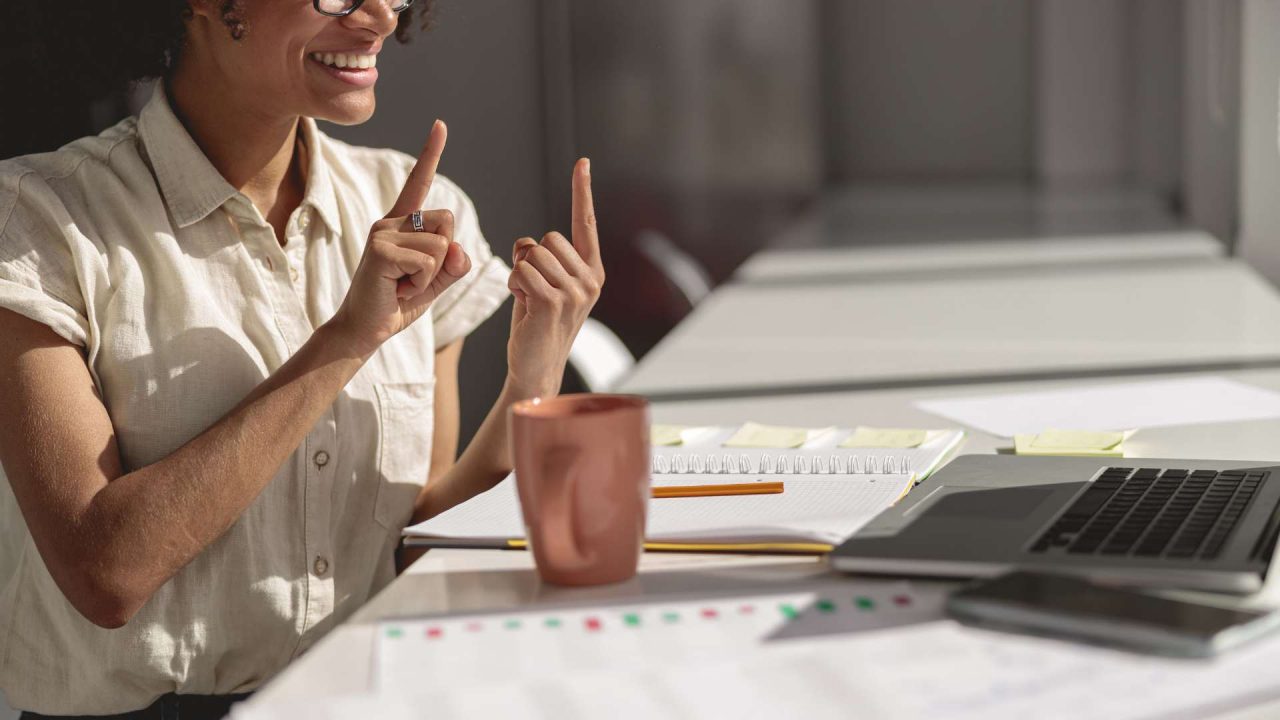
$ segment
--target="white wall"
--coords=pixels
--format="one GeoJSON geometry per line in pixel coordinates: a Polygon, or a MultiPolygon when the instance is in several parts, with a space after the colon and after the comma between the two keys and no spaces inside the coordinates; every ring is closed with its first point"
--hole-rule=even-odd
{"type": "Polygon", "coordinates": [[[1277,110],[1280,100],[1280,0],[1245,0],[1242,10],[1242,71],[1241,75],[1242,103],[1239,182],[1240,186],[1240,230],[1236,251],[1275,283],[1280,284],[1280,152],[1277,141],[1279,131],[1277,110]]]}

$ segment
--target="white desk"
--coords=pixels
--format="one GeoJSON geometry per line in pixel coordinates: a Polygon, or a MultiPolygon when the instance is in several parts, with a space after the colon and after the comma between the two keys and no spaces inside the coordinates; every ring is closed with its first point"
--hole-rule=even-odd
{"type": "MultiPolygon", "coordinates": [[[[749,419],[806,425],[867,424],[937,427],[949,424],[912,407],[913,399],[1099,384],[1106,378],[947,385],[942,380],[957,373],[999,373],[1062,368],[1084,371],[1114,366],[1280,357],[1280,301],[1256,275],[1234,261],[1165,264],[1121,273],[1077,268],[1050,270],[1032,276],[994,272],[947,281],[753,291],[740,288],[721,289],[687,324],[646,359],[630,390],[673,379],[680,388],[763,380],[923,378],[927,387],[887,387],[656,403],[655,420],[676,423],[731,423],[749,419]],[[822,318],[784,317],[783,312],[827,308],[870,312],[874,320],[842,334],[822,318]],[[890,320],[895,315],[914,324],[900,327],[890,320]],[[1124,309],[1124,320],[1113,319],[1117,305],[1124,309]],[[737,340],[742,333],[755,333],[757,340],[737,340]]],[[[529,555],[519,552],[433,551],[252,698],[249,707],[295,717],[300,705],[368,691],[376,621],[383,618],[564,603],[789,586],[826,575],[823,562],[804,558],[647,555],[637,579],[611,587],[582,589],[545,588],[537,581],[529,555]]],[[[1280,421],[1145,430],[1129,442],[1131,452],[1148,456],[1280,460],[1280,421]]],[[[1279,368],[1217,373],[1280,391],[1279,368]]],[[[972,431],[962,452],[993,452],[1008,442],[972,431]]],[[[1272,717],[1278,706],[1270,705],[1231,715],[1235,718],[1272,717]]],[[[1280,606],[1280,592],[1272,582],[1256,602],[1280,606]]]]}
{"type": "MultiPolygon", "coordinates": [[[[438,613],[504,609],[597,600],[623,600],[731,590],[769,589],[827,576],[823,562],[809,558],[737,557],[698,555],[645,555],[639,577],[626,583],[599,588],[571,589],[542,586],[535,576],[530,555],[520,552],[440,550],[432,551],[346,622],[251,699],[254,708],[280,709],[284,718],[299,703],[314,703],[326,697],[369,693],[376,620],[438,613]]],[[[654,408],[655,421],[694,424],[730,422],[748,417],[815,425],[834,423],[873,423],[909,426],[942,426],[947,422],[912,407],[911,402],[922,397],[956,396],[1099,384],[1095,381],[1062,381],[918,390],[900,390],[658,404],[654,408]]],[[[1174,427],[1143,430],[1127,444],[1134,455],[1280,461],[1280,420],[1195,427],[1174,427]]],[[[1228,377],[1280,391],[1280,369],[1224,373],[1228,377]]],[[[984,433],[971,431],[962,453],[993,452],[1009,443],[984,433]]],[[[1259,604],[1280,606],[1280,582],[1274,582],[1254,601],[1259,604]]],[[[1264,718],[1280,706],[1270,705],[1229,716],[1233,718],[1264,718]]]]}
{"type": "Polygon", "coordinates": [[[790,388],[835,390],[961,382],[1014,375],[1031,379],[1073,372],[1160,371],[1173,367],[1280,361],[1280,295],[1254,271],[1239,261],[1208,259],[1194,262],[1175,261],[1118,267],[1044,267],[1013,272],[983,268],[925,280],[772,286],[730,285],[718,290],[642,360],[622,388],[662,399],[687,396],[716,397],[790,388]]]}
{"type": "Polygon", "coordinates": [[[905,280],[920,279],[924,273],[938,274],[987,269],[1014,271],[1050,266],[1131,264],[1150,261],[1201,260],[1223,257],[1226,251],[1221,243],[1207,233],[1192,228],[1162,232],[1021,238],[930,243],[903,243],[841,247],[769,248],[754,255],[736,271],[734,282],[771,284],[898,279],[905,280]]]}

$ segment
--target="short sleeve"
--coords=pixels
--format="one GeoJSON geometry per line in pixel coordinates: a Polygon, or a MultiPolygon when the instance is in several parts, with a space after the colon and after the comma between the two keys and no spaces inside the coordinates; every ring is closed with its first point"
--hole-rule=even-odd
{"type": "Polygon", "coordinates": [[[495,312],[509,296],[508,282],[510,270],[502,260],[494,255],[480,229],[476,211],[471,201],[459,187],[447,179],[438,176],[432,190],[432,195],[440,194],[439,200],[435,197],[429,198],[429,207],[449,208],[455,215],[454,240],[459,243],[470,257],[472,266],[467,275],[459,280],[434,302],[431,309],[436,348],[441,348],[469,334],[495,312]]]}
{"type": "Polygon", "coordinates": [[[59,209],[51,193],[39,192],[42,181],[33,174],[20,175],[5,167],[0,173],[0,306],[47,326],[69,342],[85,348],[88,342],[89,328],[83,297],[76,279],[75,263],[64,236],[64,224],[58,221],[59,209]]]}

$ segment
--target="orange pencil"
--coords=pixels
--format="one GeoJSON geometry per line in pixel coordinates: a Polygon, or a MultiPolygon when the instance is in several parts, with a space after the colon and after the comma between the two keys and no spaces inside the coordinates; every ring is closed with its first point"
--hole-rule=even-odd
{"type": "Polygon", "coordinates": [[[753,483],[710,485],[652,487],[652,498],[667,498],[744,495],[777,494],[784,492],[784,484],[780,482],[761,482],[753,483]]]}

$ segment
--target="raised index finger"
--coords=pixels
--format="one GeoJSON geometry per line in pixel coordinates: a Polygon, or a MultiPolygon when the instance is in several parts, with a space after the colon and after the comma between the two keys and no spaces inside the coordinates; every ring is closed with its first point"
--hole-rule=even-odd
{"type": "Polygon", "coordinates": [[[443,121],[436,120],[426,143],[414,167],[410,173],[397,200],[387,215],[388,218],[404,216],[423,208],[434,179],[447,139],[447,127],[443,121]]]}
{"type": "Polygon", "coordinates": [[[584,157],[575,165],[573,178],[572,221],[572,244],[579,254],[593,269],[602,270],[599,242],[591,188],[590,171],[590,161],[584,157]]]}

